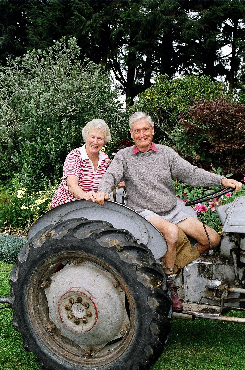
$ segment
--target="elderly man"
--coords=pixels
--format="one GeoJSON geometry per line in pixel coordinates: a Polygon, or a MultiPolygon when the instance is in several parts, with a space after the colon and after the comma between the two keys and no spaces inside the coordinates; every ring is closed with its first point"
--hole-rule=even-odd
{"type": "MultiPolygon", "coordinates": [[[[236,192],[242,188],[241,183],[204,170],[192,165],[181,157],[170,147],[153,143],[154,127],[151,117],[142,112],[136,112],[131,116],[129,121],[131,137],[136,145],[119,150],[112,161],[107,171],[103,176],[99,186],[95,201],[102,206],[112,190],[123,178],[125,182],[127,193],[127,206],[133,209],[154,225],[162,234],[166,241],[168,249],[163,259],[164,268],[167,278],[167,283],[172,294],[173,302],[173,310],[180,312],[183,308],[182,303],[177,294],[177,289],[174,283],[174,268],[180,230],[197,241],[194,249],[201,254],[209,250],[209,242],[202,223],[197,218],[191,217],[184,207],[184,203],[176,197],[172,179],[174,177],[181,181],[194,186],[215,186],[234,187],[236,192]]],[[[207,226],[207,230],[213,249],[220,244],[220,236],[216,231],[207,226]]]]}

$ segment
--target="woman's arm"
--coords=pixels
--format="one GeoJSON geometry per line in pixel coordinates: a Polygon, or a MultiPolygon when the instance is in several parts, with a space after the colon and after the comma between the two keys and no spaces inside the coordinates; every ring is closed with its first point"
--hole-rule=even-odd
{"type": "Polygon", "coordinates": [[[68,177],[67,175],[67,184],[69,191],[75,198],[80,199],[84,199],[88,201],[94,201],[94,197],[95,193],[94,191],[85,192],[78,184],[78,179],[77,177],[73,175],[69,175],[68,177]]]}

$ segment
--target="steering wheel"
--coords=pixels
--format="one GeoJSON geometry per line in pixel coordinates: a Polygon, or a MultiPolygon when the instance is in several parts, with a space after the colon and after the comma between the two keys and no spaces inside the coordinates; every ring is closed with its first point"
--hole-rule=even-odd
{"type": "Polygon", "coordinates": [[[232,192],[236,189],[231,187],[230,187],[226,187],[218,191],[214,191],[203,196],[195,199],[191,201],[187,201],[185,204],[185,206],[189,206],[193,205],[197,203],[204,202],[211,199],[216,198],[217,198],[230,192],[232,192]]]}

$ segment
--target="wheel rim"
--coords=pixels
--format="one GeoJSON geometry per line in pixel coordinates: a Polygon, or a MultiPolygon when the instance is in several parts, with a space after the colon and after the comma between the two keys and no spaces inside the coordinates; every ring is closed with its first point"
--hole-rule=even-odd
{"type": "Polygon", "coordinates": [[[136,324],[135,315],[135,304],[127,285],[120,275],[101,259],[83,252],[71,251],[54,255],[38,266],[32,274],[28,284],[26,298],[27,312],[36,336],[44,348],[60,359],[79,365],[101,365],[109,363],[120,357],[130,345],[134,336],[136,324]]]}

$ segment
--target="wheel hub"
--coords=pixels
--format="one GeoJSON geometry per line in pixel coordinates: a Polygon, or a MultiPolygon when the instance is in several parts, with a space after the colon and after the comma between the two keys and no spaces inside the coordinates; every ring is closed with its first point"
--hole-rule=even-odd
{"type": "Polygon", "coordinates": [[[96,307],[93,301],[82,292],[76,291],[68,291],[61,297],[58,303],[58,310],[61,322],[68,328],[73,331],[79,333],[84,333],[92,329],[98,319],[98,315],[96,307]]]}
{"type": "Polygon", "coordinates": [[[51,278],[51,285],[45,289],[46,298],[48,302],[49,318],[61,333],[61,334],[79,345],[86,350],[91,348],[96,351],[102,348],[110,342],[123,336],[127,333],[129,325],[129,320],[125,306],[125,294],[120,285],[108,271],[91,262],[85,262],[78,265],[68,264],[61,270],[55,273],[51,278]]]}

